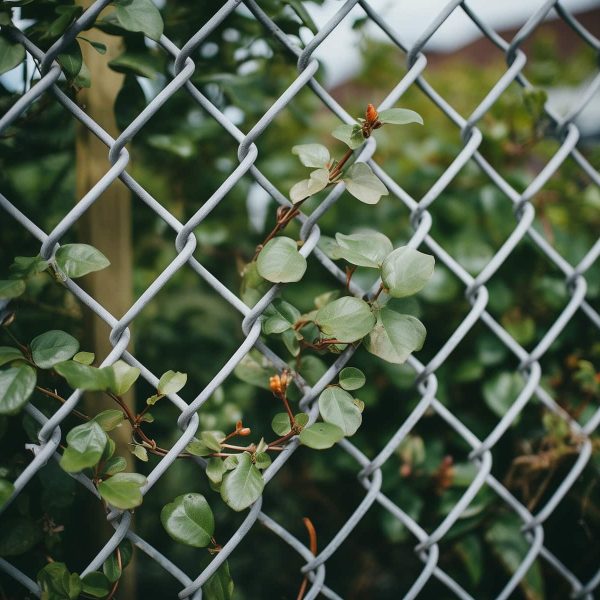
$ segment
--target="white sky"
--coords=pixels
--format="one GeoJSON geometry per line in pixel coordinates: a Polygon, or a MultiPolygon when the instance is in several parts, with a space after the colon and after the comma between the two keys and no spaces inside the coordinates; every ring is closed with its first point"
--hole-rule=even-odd
{"type": "MultiPolygon", "coordinates": [[[[411,47],[428,26],[450,0],[370,0],[370,4],[395,30],[406,47],[411,47]]],[[[355,18],[365,15],[360,7],[355,7],[315,53],[315,57],[327,66],[327,85],[334,85],[343,81],[359,69],[360,53],[357,47],[358,33],[351,28],[355,18]]],[[[543,4],[545,0],[468,0],[468,6],[487,24],[497,30],[513,28],[522,24],[543,4]]],[[[480,32],[461,9],[457,8],[431,39],[427,47],[439,51],[451,51],[480,37],[480,32]]],[[[321,7],[308,2],[306,7],[318,27],[322,27],[344,4],[339,0],[327,0],[321,7]]],[[[600,6],[600,0],[562,0],[561,4],[572,13],[600,6]]],[[[378,27],[371,25],[366,30],[368,35],[376,39],[388,40],[378,27]]],[[[557,13],[550,11],[550,18],[555,17],[557,13]]]]}

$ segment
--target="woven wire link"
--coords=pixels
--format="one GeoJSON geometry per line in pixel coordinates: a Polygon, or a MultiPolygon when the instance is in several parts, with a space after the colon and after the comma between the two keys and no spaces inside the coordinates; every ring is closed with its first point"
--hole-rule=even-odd
{"type": "MultiPolygon", "coordinates": [[[[0,193],[0,208],[39,241],[42,258],[52,258],[64,235],[115,180],[119,179],[175,232],[177,256],[120,319],[113,315],[70,279],[65,285],[84,304],[110,326],[113,349],[101,364],[110,365],[119,358],[140,369],[142,377],[155,387],[159,379],[127,350],[131,322],[178,271],[186,265],[241,314],[245,340],[189,405],[175,393],[168,398],[181,411],[177,422],[182,435],[150,473],[142,490],[145,495],[165,473],[198,430],[198,411],[252,348],[256,348],[280,369],[288,365],[260,340],[262,314],[282,288],[275,284],[254,307],[250,308],[194,257],[197,241],[193,231],[226,197],[229,191],[248,173],[280,205],[289,205],[288,199],[255,165],[259,153],[255,142],[298,93],[308,87],[343,123],[354,121],[315,78],[319,64],[313,54],[357,4],[406,56],[408,70],[378,108],[391,108],[411,86],[418,86],[445,114],[462,135],[463,149],[422,198],[413,198],[372,159],[377,143],[370,137],[357,158],[368,163],[394,196],[409,209],[414,232],[408,244],[414,248],[425,247],[463,283],[471,310],[427,365],[413,357],[409,359],[420,401],[376,456],[368,457],[348,439],[338,444],[356,463],[357,477],[366,494],[333,538],[314,556],[308,548],[262,510],[262,497],[250,508],[242,524],[208,566],[202,572],[187,574],[131,529],[131,512],[113,510],[106,515],[115,532],[82,573],[96,571],[126,537],[181,584],[180,598],[202,598],[201,587],[259,522],[281,538],[306,562],[301,570],[311,581],[305,598],[341,598],[326,583],[326,562],[376,503],[406,527],[415,538],[415,552],[424,565],[404,597],[416,598],[430,579],[435,577],[454,596],[468,600],[472,597],[438,565],[439,544],[483,486],[490,488],[522,521],[524,534],[529,543],[529,551],[496,598],[509,598],[536,559],[541,558],[569,584],[573,597],[591,599],[600,582],[600,571],[587,582],[579,580],[544,544],[544,525],[584,469],[592,453],[590,437],[600,422],[600,409],[583,425],[570,417],[540,385],[542,357],[576,314],[584,314],[593,326],[600,329],[600,315],[586,300],[586,272],[600,254],[599,239],[577,265],[570,265],[532,225],[536,212],[530,201],[570,156],[598,186],[600,175],[578,149],[579,131],[574,122],[600,86],[600,72],[564,117],[544,108],[561,147],[524,191],[518,192],[478,151],[483,138],[477,124],[514,81],[525,89],[533,87],[521,71],[527,58],[521,47],[552,9],[597,53],[600,42],[556,0],[549,0],[537,9],[509,43],[500,37],[462,0],[453,0],[439,13],[415,44],[407,48],[393,27],[364,0],[347,0],[304,48],[281,31],[254,0],[228,0],[181,49],[163,34],[159,44],[172,59],[172,79],[115,140],[56,86],[62,70],[54,60],[80,32],[88,27],[110,0],[96,0],[45,54],[21,32],[11,34],[38,63],[41,77],[0,119],[0,133],[45,94],[52,94],[71,115],[106,145],[111,168],[48,234],[42,230],[0,193]],[[237,142],[239,164],[208,200],[186,223],[181,223],[128,173],[129,155],[126,147],[165,102],[181,88],[237,142]],[[298,76],[246,134],[236,127],[190,80],[195,68],[192,52],[242,3],[264,27],[264,35],[274,37],[297,61],[298,76]],[[433,411],[472,448],[469,458],[478,472],[464,494],[434,530],[428,532],[381,491],[383,476],[381,468],[426,413],[433,411]],[[436,398],[438,383],[436,373],[477,322],[483,323],[518,360],[524,387],[492,431],[482,441],[436,398]],[[493,447],[533,398],[566,422],[579,446],[576,462],[545,504],[532,515],[491,473],[493,447]],[[478,276],[473,277],[429,234],[433,221],[429,209],[468,161],[474,161],[514,207],[516,222],[512,232],[478,276]],[[570,300],[533,350],[529,353],[486,311],[489,295],[486,284],[526,236],[562,274],[570,300]],[[423,77],[427,62],[423,47],[452,13],[461,10],[506,57],[506,71],[468,117],[461,116],[423,77]]],[[[25,409],[41,427],[38,444],[30,446],[35,456],[15,482],[14,494],[0,511],[5,510],[49,459],[60,459],[61,423],[80,401],[82,392],[76,390],[49,420],[30,403],[25,409]]],[[[310,215],[300,213],[302,256],[313,255],[332,276],[344,284],[347,276],[318,248],[319,220],[339,199],[345,188],[340,182],[310,215]]],[[[335,378],[356,350],[349,346],[313,387],[301,380],[301,408],[309,412],[312,423],[319,414],[315,399],[335,378]]],[[[0,557],[0,568],[38,597],[41,589],[30,577],[0,557]]],[[[294,439],[263,474],[267,485],[295,452],[298,441],[294,439]]],[[[349,290],[356,296],[369,298],[379,286],[367,291],[352,283],[349,290]]],[[[99,496],[91,480],[80,474],[74,477],[92,494],[99,496]]],[[[200,472],[205,463],[197,459],[200,472]]]]}

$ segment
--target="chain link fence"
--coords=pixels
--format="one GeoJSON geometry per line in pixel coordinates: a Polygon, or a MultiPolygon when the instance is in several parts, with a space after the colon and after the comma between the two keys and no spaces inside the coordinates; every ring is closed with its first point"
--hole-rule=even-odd
{"type": "MultiPolygon", "coordinates": [[[[440,544],[482,487],[488,486],[519,518],[530,549],[496,598],[510,598],[534,561],[540,558],[569,584],[573,597],[591,599],[600,584],[600,570],[589,581],[581,581],[544,544],[544,525],[581,474],[592,453],[591,437],[600,422],[600,409],[583,424],[570,417],[541,385],[541,358],[577,313],[583,314],[592,328],[600,328],[600,315],[586,299],[586,273],[600,254],[599,239],[577,265],[569,264],[533,225],[535,214],[531,201],[570,156],[596,185],[600,185],[600,175],[578,148],[580,133],[574,121],[600,87],[600,74],[596,73],[586,93],[582,94],[564,117],[545,109],[553,125],[550,132],[561,146],[524,191],[517,191],[478,151],[483,137],[477,125],[513,81],[526,89],[532,87],[522,72],[527,57],[521,47],[553,9],[596,53],[600,50],[600,42],[556,0],[549,0],[537,9],[509,43],[499,36],[464,1],[454,0],[444,8],[412,47],[406,47],[393,27],[364,0],[347,0],[304,48],[300,48],[262,11],[259,0],[228,0],[181,49],[163,35],[159,44],[172,59],[172,79],[115,140],[57,86],[62,70],[54,60],[75,38],[94,21],[110,0],[97,0],[45,54],[20,32],[13,36],[40,65],[41,79],[0,118],[0,133],[46,94],[53,94],[70,114],[106,145],[112,167],[50,232],[43,231],[1,193],[3,214],[40,241],[42,259],[51,258],[64,235],[117,178],[131,190],[136,202],[143,202],[176,233],[177,256],[120,319],[110,313],[72,280],[64,283],[73,294],[111,327],[112,352],[104,359],[103,367],[121,359],[140,369],[143,377],[154,387],[159,380],[127,350],[132,322],[178,271],[186,265],[242,315],[245,340],[190,404],[178,397],[174,402],[180,413],[177,423],[182,435],[150,473],[143,491],[145,495],[163,476],[195,434],[199,425],[198,411],[252,348],[256,348],[279,368],[288,366],[260,339],[262,314],[281,289],[276,285],[251,309],[210,272],[194,254],[198,242],[193,232],[227,196],[228,192],[248,173],[280,205],[289,205],[286,196],[256,167],[257,140],[300,91],[307,87],[345,124],[354,120],[315,78],[319,64],[313,54],[357,4],[406,57],[408,71],[378,108],[393,107],[411,86],[418,86],[443,112],[461,134],[464,147],[423,198],[413,198],[372,159],[377,143],[370,137],[357,159],[368,163],[396,199],[409,210],[414,231],[409,246],[428,250],[462,282],[471,310],[427,365],[412,356],[409,361],[421,400],[381,450],[370,458],[348,439],[338,443],[356,464],[357,484],[364,488],[364,497],[332,539],[314,557],[309,548],[263,511],[261,498],[249,510],[243,523],[205,570],[187,574],[131,529],[132,514],[114,510],[106,515],[115,532],[82,573],[98,570],[125,537],[181,584],[180,598],[202,598],[201,587],[259,522],[287,543],[305,562],[300,573],[307,574],[311,583],[305,598],[341,598],[326,582],[327,562],[374,505],[379,505],[414,535],[415,551],[423,566],[404,598],[417,598],[432,577],[447,587],[448,597],[472,598],[439,564],[440,544]],[[219,188],[186,223],[181,223],[127,172],[130,157],[126,147],[151,118],[179,90],[183,90],[238,143],[238,164],[219,188]],[[297,77],[248,133],[239,130],[190,80],[195,67],[191,54],[241,4],[264,26],[264,35],[276,38],[283,51],[297,57],[297,77]],[[426,413],[433,411],[472,448],[469,458],[478,471],[463,495],[433,531],[427,531],[382,492],[382,467],[426,413]],[[480,439],[436,398],[438,370],[477,323],[483,323],[519,361],[518,372],[525,382],[522,391],[486,438],[480,439]],[[578,457],[550,497],[533,514],[491,473],[494,447],[525,407],[535,399],[566,422],[578,444],[578,457]],[[514,207],[515,228],[484,269],[474,278],[430,234],[433,221],[429,209],[468,162],[473,160],[514,207]],[[563,274],[570,300],[533,350],[528,353],[487,310],[489,295],[486,285],[525,237],[563,274]],[[506,57],[506,71],[471,114],[463,118],[425,79],[427,59],[422,49],[453,12],[461,10],[506,57]]],[[[47,461],[60,458],[61,423],[80,401],[83,392],[77,390],[49,420],[30,403],[25,410],[41,425],[38,444],[32,446],[34,457],[15,482],[14,500],[47,461]]],[[[333,277],[345,284],[346,276],[317,246],[320,237],[319,220],[339,199],[345,188],[340,182],[312,214],[300,214],[303,256],[313,255],[333,277]]],[[[313,387],[304,382],[301,408],[316,415],[316,399],[356,351],[349,346],[313,387]]],[[[0,557],[0,569],[35,595],[41,594],[38,585],[26,574],[0,557]]],[[[299,444],[294,440],[263,474],[267,484],[289,460],[299,444]]],[[[75,477],[91,494],[98,495],[92,481],[80,474],[75,477]]],[[[371,297],[377,288],[365,291],[353,283],[350,291],[358,297],[371,297]]],[[[197,458],[199,472],[205,462],[197,458]]]]}

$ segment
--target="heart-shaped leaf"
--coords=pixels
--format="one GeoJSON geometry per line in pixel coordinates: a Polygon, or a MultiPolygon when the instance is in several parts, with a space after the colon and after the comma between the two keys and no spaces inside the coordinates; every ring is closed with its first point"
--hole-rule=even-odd
{"type": "Polygon", "coordinates": [[[102,498],[114,507],[124,510],[134,508],[142,504],[143,498],[140,488],[146,483],[146,479],[143,475],[136,473],[117,473],[117,474],[102,482],[98,486],[98,490],[102,498]]]}
{"type": "Polygon", "coordinates": [[[54,370],[60,375],[65,378],[70,386],[74,389],[80,389],[90,391],[100,391],[112,389],[115,385],[114,378],[114,370],[110,367],[98,368],[81,364],[75,361],[66,361],[54,365],[54,370]]]}
{"type": "Polygon", "coordinates": [[[339,372],[339,383],[342,388],[349,391],[360,389],[365,383],[366,379],[364,373],[359,369],[352,367],[346,367],[339,372]]]}
{"type": "Polygon", "coordinates": [[[264,312],[265,318],[263,322],[263,332],[268,335],[274,333],[279,334],[292,328],[296,321],[300,318],[301,314],[293,305],[280,299],[275,299],[264,312]]]}
{"type": "Polygon", "coordinates": [[[350,235],[346,235],[339,233],[336,234],[336,239],[338,246],[337,255],[353,265],[375,268],[380,268],[386,258],[393,250],[393,246],[390,240],[384,234],[374,231],[369,231],[350,235]]]}
{"type": "Polygon", "coordinates": [[[330,155],[328,149],[322,144],[311,144],[296,145],[292,149],[292,153],[298,156],[303,165],[307,167],[320,168],[327,168],[330,160],[330,155]]]}
{"type": "Polygon", "coordinates": [[[346,436],[352,436],[358,429],[362,421],[362,416],[360,411],[354,403],[353,397],[347,392],[336,386],[326,388],[321,394],[318,401],[320,414],[325,422],[335,425],[341,429],[346,436]]]}
{"type": "Polygon", "coordinates": [[[220,490],[221,496],[226,504],[236,511],[240,511],[248,507],[259,498],[262,493],[264,486],[264,481],[259,471],[253,463],[249,453],[243,451],[238,457],[238,462],[234,469],[228,472],[223,478],[220,490]]]}
{"type": "Polygon", "coordinates": [[[106,434],[101,426],[98,422],[91,420],[70,430],[66,438],[68,445],[64,452],[59,464],[66,471],[70,473],[78,472],[82,470],[96,465],[100,460],[108,440],[106,434]]]}
{"type": "Polygon", "coordinates": [[[199,548],[205,547],[209,545],[214,532],[214,517],[211,509],[203,495],[196,493],[189,493],[176,497],[173,501],[162,508],[160,516],[161,522],[168,534],[175,540],[186,545],[199,548]]]}
{"type": "Polygon", "coordinates": [[[158,43],[163,32],[164,24],[160,12],[151,0],[115,0],[113,3],[116,8],[115,14],[119,25],[125,30],[133,32],[140,32],[158,43]]]}
{"type": "Polygon", "coordinates": [[[117,360],[112,366],[114,383],[111,389],[116,395],[124,395],[138,378],[140,374],[140,369],[131,366],[122,360],[117,360]]]}
{"type": "Polygon", "coordinates": [[[360,125],[356,124],[344,124],[337,127],[332,133],[333,137],[343,142],[351,149],[356,149],[362,145],[365,140],[360,125]]]}
{"type": "Polygon", "coordinates": [[[170,370],[162,375],[158,383],[157,389],[158,393],[163,395],[174,394],[180,391],[185,385],[187,381],[187,374],[170,370]]]}
{"type": "Polygon", "coordinates": [[[299,436],[300,441],[302,444],[314,449],[326,449],[331,447],[345,436],[342,429],[330,423],[320,422],[312,425],[302,430],[299,436]]]}
{"type": "Polygon", "coordinates": [[[70,359],[79,349],[79,342],[72,336],[63,331],[57,330],[51,330],[40,335],[33,339],[31,343],[32,358],[36,365],[41,368],[47,369],[52,367],[58,363],[70,359]]]}
{"type": "Polygon", "coordinates": [[[294,204],[317,193],[326,187],[329,182],[329,173],[328,169],[321,168],[311,172],[309,178],[296,183],[290,190],[290,199],[294,204]]]}
{"type": "Polygon", "coordinates": [[[407,246],[396,248],[385,260],[381,269],[382,280],[388,294],[393,297],[399,298],[412,295],[422,289],[433,274],[435,262],[433,256],[422,253],[407,246]]]}
{"type": "Polygon", "coordinates": [[[21,365],[0,371],[0,414],[5,415],[13,415],[19,412],[22,407],[26,404],[34,389],[37,377],[35,369],[28,365],[21,365]]]}
{"type": "Polygon", "coordinates": [[[422,348],[426,334],[425,328],[419,320],[410,315],[399,314],[385,306],[378,312],[377,323],[365,341],[365,348],[371,353],[391,363],[398,364],[404,363],[410,354],[422,348]]]}
{"type": "Polygon", "coordinates": [[[375,324],[376,320],[370,307],[365,301],[354,297],[344,297],[333,301],[317,311],[315,318],[315,323],[326,337],[335,339],[343,343],[350,343],[363,338],[369,333],[375,324]]]}
{"type": "Polygon", "coordinates": [[[352,165],[344,175],[343,180],[349,193],[350,193],[362,202],[369,204],[376,204],[382,195],[387,195],[388,191],[385,186],[372,171],[366,163],[360,162],[352,165]]]}
{"type": "Polygon", "coordinates": [[[296,242],[290,238],[284,237],[276,237],[268,242],[260,252],[257,261],[257,266],[259,274],[265,279],[274,283],[283,283],[296,282],[300,280],[306,271],[307,265],[306,259],[299,253],[296,242]]]}

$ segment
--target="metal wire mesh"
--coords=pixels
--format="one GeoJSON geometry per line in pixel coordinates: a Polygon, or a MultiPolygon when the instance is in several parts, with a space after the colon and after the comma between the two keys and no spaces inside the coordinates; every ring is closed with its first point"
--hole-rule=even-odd
{"type": "MultiPolygon", "coordinates": [[[[5,197],[0,194],[0,207],[41,243],[40,254],[45,259],[52,257],[61,239],[112,182],[119,178],[139,201],[143,202],[176,232],[176,257],[120,319],[110,313],[72,280],[65,283],[70,291],[111,327],[110,340],[114,348],[101,365],[121,359],[140,369],[143,377],[154,387],[159,380],[127,350],[133,320],[179,270],[187,265],[243,316],[242,330],[247,338],[189,405],[177,396],[173,401],[179,411],[180,439],[150,473],[142,492],[146,494],[165,473],[198,430],[198,411],[252,348],[256,348],[279,367],[287,365],[260,340],[261,315],[282,287],[275,284],[253,308],[249,308],[194,257],[197,242],[193,230],[222,202],[235,184],[247,173],[283,206],[289,201],[255,165],[258,153],[255,142],[300,91],[307,87],[344,123],[354,121],[314,77],[320,63],[312,55],[357,4],[406,56],[408,71],[378,108],[391,108],[411,86],[418,86],[459,130],[465,146],[422,199],[413,198],[372,159],[377,143],[371,137],[361,151],[358,160],[367,162],[397,200],[409,209],[414,231],[409,246],[424,247],[463,282],[471,310],[427,365],[410,358],[420,401],[376,456],[368,457],[348,439],[338,443],[356,463],[358,482],[365,488],[365,496],[344,524],[317,556],[262,510],[262,498],[252,506],[240,527],[206,569],[198,573],[186,573],[130,529],[131,512],[113,511],[106,516],[116,531],[82,573],[98,570],[125,537],[182,584],[179,598],[202,598],[201,587],[258,522],[270,529],[306,561],[300,572],[308,574],[311,584],[305,598],[341,598],[326,583],[326,563],[371,508],[378,503],[409,530],[417,542],[415,550],[424,566],[404,598],[416,598],[431,578],[437,578],[454,596],[465,599],[472,597],[438,565],[440,543],[483,486],[488,486],[520,518],[530,549],[496,598],[509,598],[539,556],[569,584],[574,598],[591,598],[600,581],[600,570],[588,581],[580,581],[544,544],[544,524],[576,481],[592,455],[590,437],[600,422],[600,409],[583,425],[570,417],[540,385],[540,360],[578,311],[587,317],[593,327],[600,328],[600,314],[586,301],[586,272],[600,255],[599,239],[576,266],[568,263],[532,225],[536,213],[530,201],[570,156],[598,186],[600,176],[577,147],[580,135],[574,121],[600,86],[600,74],[596,74],[588,88],[564,118],[545,108],[561,147],[525,190],[519,193],[478,151],[483,138],[477,124],[513,81],[525,88],[532,87],[522,72],[527,57],[521,47],[552,9],[597,53],[600,42],[556,0],[549,0],[536,10],[508,44],[460,0],[450,2],[411,48],[406,48],[393,28],[364,0],[347,0],[304,49],[299,47],[262,11],[259,0],[228,0],[180,50],[164,34],[159,45],[173,58],[172,79],[115,140],[56,86],[62,71],[54,59],[83,30],[91,24],[110,0],[97,0],[45,54],[20,32],[13,35],[41,65],[41,79],[0,118],[0,133],[45,94],[53,94],[71,115],[106,145],[112,167],[48,234],[42,230],[5,197]],[[182,88],[238,143],[239,165],[187,223],[180,223],[127,172],[129,157],[126,146],[169,98],[182,88]],[[195,68],[191,53],[242,3],[264,27],[264,35],[276,38],[283,50],[297,57],[298,76],[248,133],[241,132],[190,80],[195,68]],[[473,449],[469,457],[478,472],[458,502],[433,531],[427,531],[382,492],[382,466],[428,411],[433,411],[473,449]],[[473,327],[481,321],[517,359],[525,385],[509,409],[485,439],[481,440],[436,398],[437,371],[473,327]],[[566,422],[579,443],[578,458],[545,504],[532,515],[491,473],[493,447],[534,397],[566,422]],[[513,231],[482,271],[474,278],[430,235],[432,216],[428,210],[468,161],[474,161],[514,206],[516,221],[513,231]],[[489,295],[486,285],[525,236],[564,274],[564,285],[571,299],[533,350],[529,353],[486,311],[489,295]],[[454,11],[462,11],[506,57],[507,69],[475,110],[466,118],[457,113],[423,77],[427,62],[423,47],[454,11]]],[[[30,404],[25,409],[41,426],[38,444],[32,447],[35,456],[15,482],[14,499],[48,460],[60,458],[61,423],[82,398],[77,390],[49,420],[30,404]]],[[[339,199],[345,187],[340,182],[311,215],[300,214],[303,256],[314,255],[334,277],[345,283],[346,275],[317,248],[320,233],[318,221],[339,199]]],[[[351,347],[342,353],[314,387],[304,383],[300,407],[317,417],[316,399],[356,351],[351,347]]],[[[37,596],[41,592],[34,580],[2,558],[0,568],[37,596]]],[[[295,439],[263,474],[267,485],[298,447],[295,439]]],[[[91,481],[82,475],[75,476],[92,494],[98,495],[91,481]]],[[[373,293],[352,284],[350,291],[361,298],[373,293]]]]}

